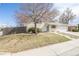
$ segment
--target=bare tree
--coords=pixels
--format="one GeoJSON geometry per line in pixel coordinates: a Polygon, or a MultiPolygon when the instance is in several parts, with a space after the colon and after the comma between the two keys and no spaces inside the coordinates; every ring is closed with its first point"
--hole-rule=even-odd
{"type": "Polygon", "coordinates": [[[69,22],[70,21],[74,19],[76,15],[74,15],[71,9],[67,8],[63,13],[64,14],[60,15],[59,20],[59,22],[64,24],[68,24],[69,22]]]}
{"type": "Polygon", "coordinates": [[[58,15],[58,11],[59,12],[57,9],[53,8],[53,4],[51,3],[29,3],[25,4],[21,4],[21,7],[19,11],[18,12],[17,14],[16,12],[17,21],[22,24],[22,23],[33,22],[34,24],[35,29],[35,33],[37,33],[37,23],[39,22],[43,22],[48,21],[46,22],[51,21],[58,15]]]}

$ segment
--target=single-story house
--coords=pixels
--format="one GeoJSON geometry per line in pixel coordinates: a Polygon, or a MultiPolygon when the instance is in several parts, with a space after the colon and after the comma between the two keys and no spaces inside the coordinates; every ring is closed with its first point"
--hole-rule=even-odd
{"type": "MultiPolygon", "coordinates": [[[[42,23],[38,23],[37,26],[38,29],[39,27],[42,31],[43,32],[47,32],[60,31],[67,31],[68,25],[67,24],[63,24],[56,22],[51,22],[47,23],[43,22],[42,23]]],[[[27,27],[27,30],[32,27],[34,27],[34,23],[28,23],[23,25],[27,27]]]]}

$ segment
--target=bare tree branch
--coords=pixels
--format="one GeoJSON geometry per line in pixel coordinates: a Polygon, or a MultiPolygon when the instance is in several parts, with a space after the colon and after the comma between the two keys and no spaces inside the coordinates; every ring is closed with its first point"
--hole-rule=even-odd
{"type": "Polygon", "coordinates": [[[17,17],[18,18],[17,21],[19,20],[21,23],[33,22],[35,25],[35,29],[37,25],[37,23],[41,21],[42,23],[42,21],[46,21],[49,20],[47,21],[52,20],[57,16],[58,16],[58,10],[53,8],[53,4],[51,3],[28,3],[26,4],[21,4],[21,8],[17,14],[16,18],[17,17]]]}
{"type": "Polygon", "coordinates": [[[67,24],[70,23],[68,22],[72,20],[77,16],[75,15],[74,15],[71,9],[67,8],[59,18],[59,22],[62,23],[67,24]]]}

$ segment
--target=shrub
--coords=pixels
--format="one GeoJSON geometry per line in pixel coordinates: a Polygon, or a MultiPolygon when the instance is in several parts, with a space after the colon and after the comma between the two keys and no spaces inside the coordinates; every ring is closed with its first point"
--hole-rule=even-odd
{"type": "Polygon", "coordinates": [[[78,29],[74,29],[71,31],[75,32],[79,32],[79,30],[78,29]]]}
{"type": "MultiPolygon", "coordinates": [[[[28,29],[28,32],[31,33],[35,33],[35,29],[36,28],[32,27],[28,29]]],[[[41,29],[37,28],[37,33],[41,32],[41,29]]]]}
{"type": "Polygon", "coordinates": [[[78,25],[78,31],[79,29],[79,23],[78,25]]]}

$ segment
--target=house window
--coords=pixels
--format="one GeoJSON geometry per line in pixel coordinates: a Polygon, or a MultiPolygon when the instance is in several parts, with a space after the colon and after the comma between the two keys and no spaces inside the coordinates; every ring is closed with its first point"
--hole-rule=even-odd
{"type": "Polygon", "coordinates": [[[51,28],[56,28],[56,25],[52,25],[51,28]]]}

